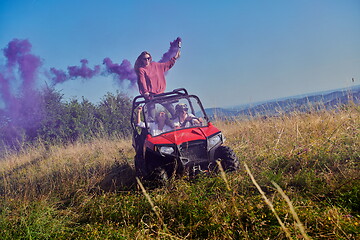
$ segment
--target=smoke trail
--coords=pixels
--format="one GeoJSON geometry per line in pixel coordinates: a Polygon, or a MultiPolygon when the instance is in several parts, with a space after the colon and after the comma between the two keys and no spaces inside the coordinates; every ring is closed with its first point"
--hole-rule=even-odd
{"type": "Polygon", "coordinates": [[[52,75],[53,75],[52,80],[54,84],[62,83],[70,79],[74,79],[78,77],[89,79],[99,74],[100,72],[100,65],[98,65],[94,66],[94,69],[92,69],[87,66],[89,60],[85,59],[81,59],[83,60],[80,60],[81,64],[81,66],[71,66],[67,67],[67,74],[65,71],[56,69],[57,68],[51,68],[50,71],[52,75]]]}
{"type": "Polygon", "coordinates": [[[126,80],[126,79],[130,81],[130,86],[135,86],[135,85],[137,81],[137,77],[134,69],[129,61],[125,59],[120,65],[112,62],[113,61],[109,58],[105,58],[103,61],[103,65],[104,64],[106,68],[105,75],[108,73],[111,74],[115,74],[120,82],[126,80]]]}
{"type": "MultiPolygon", "coordinates": [[[[6,66],[3,67],[4,71],[0,73],[0,96],[4,102],[6,108],[16,108],[15,93],[11,90],[16,79],[16,69],[20,76],[21,84],[19,94],[25,97],[29,97],[30,103],[32,100],[31,96],[35,96],[34,92],[35,82],[38,70],[42,64],[40,58],[30,53],[32,46],[28,40],[13,39],[3,51],[6,61],[6,66]]],[[[81,60],[81,66],[71,66],[67,67],[67,71],[60,70],[55,68],[51,68],[49,77],[53,84],[54,85],[79,77],[89,79],[100,74],[105,75],[113,74],[117,80],[121,83],[128,79],[130,83],[130,87],[134,87],[137,81],[137,77],[133,67],[129,61],[125,59],[119,64],[115,63],[108,57],[103,60],[104,69],[102,71],[100,65],[95,65],[93,69],[88,67],[88,60],[84,59],[81,60]]],[[[169,60],[175,55],[179,48],[178,45],[181,40],[180,36],[178,38],[171,42],[169,50],[165,53],[163,55],[159,62],[165,62],[169,60]]]]}
{"type": "Polygon", "coordinates": [[[87,68],[88,60],[84,59],[83,58],[80,62],[82,63],[81,67],[75,66],[69,66],[68,69],[69,74],[70,78],[82,77],[83,78],[91,78],[100,72],[100,66],[98,65],[95,66],[93,70],[88,67],[87,68]]]}
{"type": "Polygon", "coordinates": [[[50,71],[53,75],[52,80],[54,84],[54,85],[58,83],[62,83],[68,80],[69,78],[66,73],[62,70],[59,70],[54,68],[50,68],[50,71]]]}
{"type": "Polygon", "coordinates": [[[165,53],[163,55],[159,62],[165,62],[169,61],[172,57],[174,57],[179,49],[179,42],[182,42],[181,38],[179,37],[172,42],[170,42],[170,46],[169,50],[165,53]]]}

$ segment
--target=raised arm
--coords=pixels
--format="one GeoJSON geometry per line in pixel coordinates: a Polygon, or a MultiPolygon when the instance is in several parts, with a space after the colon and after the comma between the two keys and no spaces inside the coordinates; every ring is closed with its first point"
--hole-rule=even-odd
{"type": "Polygon", "coordinates": [[[142,106],[140,106],[136,109],[137,113],[136,123],[139,127],[139,125],[141,121],[141,116],[142,106]]]}

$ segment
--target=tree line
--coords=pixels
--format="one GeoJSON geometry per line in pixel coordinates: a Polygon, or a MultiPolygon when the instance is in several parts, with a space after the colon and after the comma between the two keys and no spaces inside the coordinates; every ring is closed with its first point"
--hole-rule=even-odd
{"type": "Polygon", "coordinates": [[[80,139],[87,140],[97,136],[107,137],[116,136],[127,136],[131,133],[130,118],[132,100],[125,94],[117,92],[116,94],[111,93],[107,93],[99,103],[94,104],[83,97],[80,101],[76,99],[65,101],[61,93],[51,88],[46,88],[30,99],[20,97],[14,100],[15,104],[9,109],[0,109],[0,151],[6,149],[17,149],[25,144],[29,144],[40,140],[46,144],[53,144],[74,142],[80,139]]]}

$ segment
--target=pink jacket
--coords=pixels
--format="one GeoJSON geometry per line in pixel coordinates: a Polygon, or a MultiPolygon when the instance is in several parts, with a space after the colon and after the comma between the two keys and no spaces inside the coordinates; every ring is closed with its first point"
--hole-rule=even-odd
{"type": "Polygon", "coordinates": [[[146,67],[143,67],[139,68],[138,80],[139,92],[143,95],[148,92],[150,93],[159,94],[164,92],[166,88],[165,72],[169,70],[175,63],[175,59],[174,57],[169,60],[169,61],[164,63],[152,62],[146,67]]]}

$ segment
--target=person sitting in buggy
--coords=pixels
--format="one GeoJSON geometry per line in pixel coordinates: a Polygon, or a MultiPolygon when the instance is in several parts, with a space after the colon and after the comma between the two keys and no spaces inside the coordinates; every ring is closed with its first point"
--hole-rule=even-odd
{"type": "MultiPolygon", "coordinates": [[[[149,131],[152,136],[155,136],[160,134],[164,132],[167,132],[173,130],[173,128],[167,124],[170,122],[168,116],[164,111],[159,111],[155,116],[155,120],[154,122],[150,122],[148,123],[149,131]]],[[[137,109],[137,118],[136,123],[138,127],[144,128],[146,127],[144,122],[142,121],[141,120],[141,116],[142,106],[139,106],[137,109]]]]}
{"type": "Polygon", "coordinates": [[[176,129],[177,128],[185,128],[193,126],[200,126],[203,124],[202,123],[201,119],[195,117],[193,114],[189,113],[188,114],[188,109],[187,105],[183,103],[180,103],[176,105],[175,110],[175,114],[176,116],[173,123],[176,129]]]}

